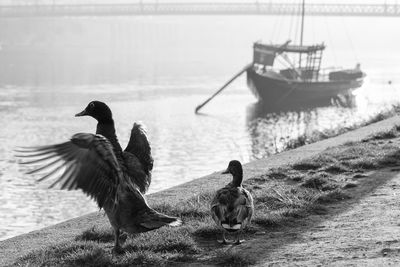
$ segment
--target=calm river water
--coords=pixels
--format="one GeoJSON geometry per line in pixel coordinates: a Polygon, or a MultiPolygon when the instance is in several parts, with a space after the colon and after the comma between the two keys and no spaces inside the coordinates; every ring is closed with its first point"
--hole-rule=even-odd
{"type": "Polygon", "coordinates": [[[398,18],[330,18],[313,17],[306,20],[306,38],[310,43],[324,41],[327,47],[323,65],[353,67],[358,61],[369,76],[366,83],[357,93],[355,106],[351,108],[334,106],[270,113],[262,112],[247,87],[244,78],[240,78],[202,110],[203,115],[194,115],[194,108],[209,96],[229,78],[251,60],[253,41],[261,39],[285,42],[289,31],[294,31],[293,21],[289,17],[225,16],[149,16],[137,17],[31,19],[0,19],[0,170],[0,240],[46,226],[96,210],[95,204],[81,193],[47,189],[45,185],[34,182],[36,177],[25,175],[13,156],[15,147],[49,144],[65,141],[76,132],[94,132],[96,124],[92,118],[75,118],[74,114],[82,110],[89,101],[97,99],[107,102],[113,111],[118,134],[122,145],[126,145],[133,122],[142,121],[147,127],[155,159],[153,181],[150,191],[154,192],[224,169],[231,158],[245,162],[281,151],[287,141],[305,133],[358,124],[398,103],[400,78],[400,35],[395,34],[398,18]]]}

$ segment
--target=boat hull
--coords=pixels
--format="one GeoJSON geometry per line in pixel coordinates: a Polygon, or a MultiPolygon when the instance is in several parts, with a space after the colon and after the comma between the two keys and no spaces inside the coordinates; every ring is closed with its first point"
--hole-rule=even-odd
{"type": "Polygon", "coordinates": [[[361,86],[363,82],[363,78],[337,81],[296,81],[283,78],[275,72],[271,71],[263,73],[260,73],[250,67],[247,71],[247,82],[250,89],[259,100],[271,106],[278,106],[284,104],[304,104],[323,101],[329,101],[339,95],[347,95],[351,93],[351,91],[361,86]]]}

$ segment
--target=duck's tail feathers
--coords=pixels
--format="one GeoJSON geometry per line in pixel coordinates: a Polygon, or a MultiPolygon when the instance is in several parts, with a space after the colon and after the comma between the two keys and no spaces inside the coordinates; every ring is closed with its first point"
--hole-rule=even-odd
{"type": "Polygon", "coordinates": [[[170,223],[169,222],[169,226],[173,227],[177,227],[182,225],[183,222],[182,221],[180,218],[176,218],[176,220],[170,223]]]}
{"type": "Polygon", "coordinates": [[[169,226],[176,227],[181,225],[182,224],[182,220],[180,218],[174,217],[169,216],[162,214],[150,209],[143,217],[144,219],[140,224],[141,226],[146,228],[149,230],[151,230],[159,228],[163,226],[169,226]]]}

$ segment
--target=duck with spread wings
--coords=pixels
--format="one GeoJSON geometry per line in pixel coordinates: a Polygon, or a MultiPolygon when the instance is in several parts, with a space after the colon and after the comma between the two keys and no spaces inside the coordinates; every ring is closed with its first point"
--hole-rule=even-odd
{"type": "Polygon", "coordinates": [[[98,120],[96,134],[80,133],[73,135],[70,141],[58,144],[39,147],[20,148],[18,157],[28,158],[28,161],[22,161],[21,164],[35,164],[36,168],[28,173],[46,173],[40,180],[53,179],[52,187],[58,184],[65,190],[80,189],[95,200],[100,208],[104,209],[115,233],[115,245],[113,251],[118,253],[122,251],[119,242],[120,230],[130,233],[138,233],[153,230],[166,225],[177,226],[181,224],[181,219],[162,214],[149,207],[143,195],[147,190],[150,184],[153,165],[150,146],[145,131],[141,125],[135,123],[132,129],[130,139],[126,149],[122,151],[115,132],[115,127],[111,111],[106,104],[98,101],[91,101],[85,109],[75,116],[90,116],[98,120]]]}

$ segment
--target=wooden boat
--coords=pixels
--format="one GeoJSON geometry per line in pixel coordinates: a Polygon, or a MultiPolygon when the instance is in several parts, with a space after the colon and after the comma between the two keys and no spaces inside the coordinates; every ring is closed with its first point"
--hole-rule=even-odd
{"type": "Polygon", "coordinates": [[[328,100],[339,95],[343,95],[350,94],[352,90],[361,86],[366,73],[361,71],[359,63],[352,69],[341,69],[339,68],[321,69],[321,64],[323,52],[325,48],[325,44],[307,45],[303,45],[304,6],[304,0],[303,5],[301,29],[300,45],[290,45],[290,40],[283,44],[264,44],[260,42],[254,43],[253,50],[253,63],[247,70],[247,83],[249,87],[258,99],[266,104],[273,106],[277,106],[287,104],[312,103],[312,102],[328,100]],[[278,57],[286,63],[287,67],[283,68],[277,68],[274,63],[278,57]],[[290,58],[298,59],[297,63],[293,62],[290,58]]]}

